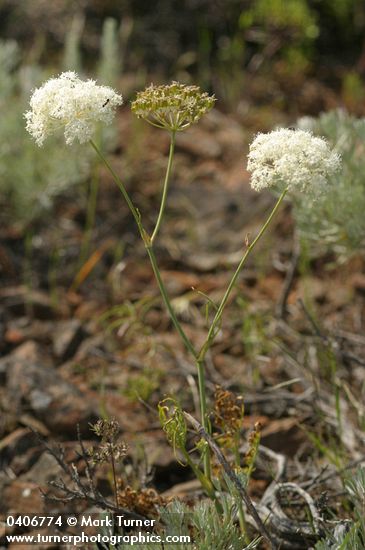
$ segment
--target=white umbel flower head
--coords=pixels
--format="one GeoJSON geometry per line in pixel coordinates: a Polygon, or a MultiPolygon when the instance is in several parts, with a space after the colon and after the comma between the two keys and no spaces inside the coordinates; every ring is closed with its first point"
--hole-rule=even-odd
{"type": "Polygon", "coordinates": [[[251,187],[257,191],[280,184],[286,186],[289,191],[301,191],[316,195],[322,192],[331,176],[337,171],[340,165],[340,156],[332,150],[323,138],[315,137],[311,132],[298,129],[294,130],[288,129],[279,129],[266,134],[258,134],[250,146],[247,169],[251,174],[251,187]]]}
{"type": "Polygon", "coordinates": [[[30,110],[25,113],[26,127],[38,145],[42,146],[46,138],[63,129],[66,144],[71,145],[76,140],[83,144],[91,139],[99,122],[110,124],[114,117],[116,108],[123,103],[122,96],[118,94],[110,87],[97,85],[94,80],[82,81],[75,72],[65,72],[56,78],[52,78],[33,92],[30,102],[30,110]]]}

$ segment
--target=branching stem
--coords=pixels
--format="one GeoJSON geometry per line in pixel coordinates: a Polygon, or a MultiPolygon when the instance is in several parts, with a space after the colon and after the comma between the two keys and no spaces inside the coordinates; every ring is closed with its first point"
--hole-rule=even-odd
{"type": "MultiPolygon", "coordinates": [[[[165,209],[174,154],[176,131],[171,131],[171,138],[169,156],[159,212],[156,224],[151,238],[144,229],[139,211],[135,207],[123,183],[94,142],[90,142],[97,154],[112,176],[121,191],[134,218],[144,243],[160,292],[173,324],[186,348],[195,360],[197,364],[201,420],[204,431],[209,434],[210,428],[207,410],[205,375],[205,368],[204,364],[206,354],[215,339],[225,306],[249,255],[261,238],[269,226],[286,194],[287,190],[283,191],[265,223],[254,240],[247,248],[231,280],[213,319],[206,339],[199,353],[197,353],[182,327],[174,311],[159,269],[153,247],[156,238],[161,226],[165,209]]],[[[204,473],[207,479],[211,480],[210,452],[207,448],[204,452],[204,473]]]]}
{"type": "Polygon", "coordinates": [[[198,359],[202,361],[204,360],[206,354],[214,340],[217,334],[217,329],[222,317],[223,312],[232,291],[237,281],[238,277],[244,266],[250,254],[266,231],[273,219],[277,211],[287,192],[286,188],[280,196],[269,216],[265,223],[254,240],[247,248],[230,282],[218,308],[209,330],[207,337],[199,353],[198,359]]]}

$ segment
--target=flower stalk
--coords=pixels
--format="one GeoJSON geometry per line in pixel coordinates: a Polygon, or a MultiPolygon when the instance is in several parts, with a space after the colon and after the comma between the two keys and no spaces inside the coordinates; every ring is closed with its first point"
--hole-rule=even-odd
{"type": "MultiPolygon", "coordinates": [[[[196,352],[193,345],[183,329],[174,311],[159,269],[153,246],[155,240],[161,225],[165,209],[169,182],[173,161],[175,142],[175,132],[171,132],[170,150],[159,214],[152,237],[148,235],[143,226],[139,212],[135,207],[123,183],[99,149],[91,139],[91,145],[109,171],[122,193],[135,220],[144,243],[160,292],[172,322],[186,348],[195,360],[198,374],[198,383],[201,419],[202,425],[206,431],[210,433],[207,405],[205,373],[205,357],[215,338],[222,316],[230,295],[249,256],[270,225],[288,190],[283,191],[262,228],[254,240],[247,248],[228,286],[209,329],[207,337],[199,353],[196,352]]],[[[204,465],[204,473],[207,479],[211,480],[210,450],[205,448],[203,457],[204,465]]]]}
{"type": "MultiPolygon", "coordinates": [[[[205,373],[205,357],[217,334],[217,329],[228,301],[229,297],[246,262],[248,257],[270,225],[288,190],[283,191],[265,223],[254,240],[248,247],[241,260],[229,284],[210,327],[207,337],[199,353],[197,353],[182,327],[174,311],[159,269],[156,257],[154,252],[153,245],[162,222],[166,202],[169,180],[173,161],[175,141],[175,133],[172,131],[169,158],[166,173],[160,209],[155,228],[150,238],[144,228],[138,211],[135,207],[123,183],[93,141],[90,143],[107,168],[121,191],[129,207],[136,222],[141,235],[162,297],[173,324],[185,346],[196,362],[198,377],[198,383],[201,419],[202,424],[205,430],[210,433],[207,405],[205,373]]],[[[211,480],[210,450],[204,449],[204,473],[207,479],[211,480]]]]}
{"type": "Polygon", "coordinates": [[[146,244],[145,247],[150,260],[155,277],[159,287],[160,292],[171,319],[187,350],[191,353],[194,358],[196,358],[196,352],[192,344],[182,328],[180,323],[177,318],[171,303],[166,289],[160,273],[155,254],[153,249],[152,244],[146,244]]]}
{"type": "MultiPolygon", "coordinates": [[[[183,329],[174,311],[159,269],[153,246],[160,231],[165,211],[174,157],[176,133],[185,130],[211,110],[215,103],[215,97],[203,92],[196,86],[188,86],[174,81],[170,85],[156,86],[152,85],[138,93],[131,106],[132,112],[154,126],[170,132],[170,149],[157,221],[151,236],[144,228],[139,210],[134,205],[123,183],[92,138],[99,123],[110,124],[117,108],[122,104],[124,98],[109,87],[97,85],[93,80],[82,81],[71,71],[51,79],[34,91],[30,103],[31,108],[25,115],[28,131],[40,147],[47,137],[63,130],[66,145],[89,142],[119,188],[131,212],[145,246],[162,298],[175,328],[186,348],[196,362],[198,379],[201,420],[200,433],[208,444],[200,447],[204,463],[204,474],[197,468],[186,451],[184,444],[180,445],[187,461],[200,480],[208,495],[215,498],[212,482],[210,459],[213,451],[225,467],[224,458],[211,437],[206,395],[205,358],[218,333],[225,307],[249,256],[269,227],[287,192],[307,192],[313,195],[325,188],[329,177],[339,169],[340,157],[330,149],[326,141],[302,130],[279,129],[267,134],[258,134],[251,145],[248,157],[248,169],[251,173],[251,187],[256,190],[278,186],[283,190],[266,221],[253,241],[247,246],[216,311],[205,340],[200,350],[196,351],[192,342],[183,329]]],[[[265,527],[238,479],[233,475],[232,481],[264,536],[270,540],[265,527]]],[[[96,202],[96,191],[95,187],[92,205],[96,202]]],[[[241,513],[241,524],[244,531],[244,518],[241,513]]],[[[172,438],[176,437],[172,429],[172,438]]],[[[237,465],[240,459],[236,455],[237,465]]]]}
{"type": "Polygon", "coordinates": [[[198,358],[199,361],[204,361],[206,354],[213,342],[217,334],[218,325],[220,324],[223,312],[230,295],[245,264],[249,256],[270,225],[284,198],[287,192],[286,188],[281,194],[279,198],[266,221],[256,237],[251,244],[249,244],[246,251],[243,256],[234,273],[218,308],[216,312],[215,316],[209,329],[207,337],[199,353],[198,358]]]}
{"type": "MultiPolygon", "coordinates": [[[[198,374],[198,385],[200,406],[201,420],[203,428],[210,434],[210,426],[208,416],[207,405],[206,390],[205,369],[205,365],[204,360],[197,359],[196,363],[198,374]]],[[[204,470],[205,476],[209,479],[211,479],[211,467],[210,452],[209,448],[205,448],[203,458],[204,466],[204,470]]]]}
{"type": "MultiPolygon", "coordinates": [[[[172,322],[185,346],[196,362],[198,374],[198,382],[201,420],[203,427],[210,432],[207,407],[204,359],[199,361],[193,345],[183,329],[174,311],[159,269],[153,246],[155,240],[162,222],[165,208],[169,182],[173,161],[175,145],[175,132],[171,132],[171,139],[170,150],[163,191],[159,213],[155,228],[151,238],[147,233],[143,226],[138,210],[134,207],[133,203],[122,181],[111,166],[95,143],[91,139],[90,143],[93,148],[108,170],[122,193],[133,216],[137,225],[142,238],[163,300],[172,322]]],[[[210,454],[209,449],[205,449],[204,454],[204,473],[207,479],[211,480],[210,454]]]]}
{"type": "Polygon", "coordinates": [[[166,205],[166,201],[168,192],[170,177],[172,166],[175,148],[176,132],[174,129],[171,133],[170,147],[169,154],[168,162],[164,184],[160,208],[159,213],[157,220],[156,225],[151,237],[151,244],[153,244],[156,238],[160,228],[162,221],[166,205]]]}
{"type": "Polygon", "coordinates": [[[140,214],[138,210],[134,206],[132,201],[123,183],[112,167],[93,140],[89,140],[91,145],[102,162],[106,167],[110,173],[121,192],[134,218],[142,238],[145,243],[149,243],[150,240],[148,236],[143,227],[140,214]]]}

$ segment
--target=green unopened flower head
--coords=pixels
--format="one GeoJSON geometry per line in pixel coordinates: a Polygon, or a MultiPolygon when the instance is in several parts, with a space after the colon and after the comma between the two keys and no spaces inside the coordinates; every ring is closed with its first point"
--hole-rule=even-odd
{"type": "Polygon", "coordinates": [[[181,84],[177,82],[173,82],[168,85],[156,86],[152,84],[143,91],[139,92],[135,101],[132,102],[131,109],[138,117],[143,118],[153,125],[162,128],[175,132],[184,130],[196,122],[213,107],[216,100],[214,96],[209,96],[207,92],[202,92],[198,86],[181,84]]]}

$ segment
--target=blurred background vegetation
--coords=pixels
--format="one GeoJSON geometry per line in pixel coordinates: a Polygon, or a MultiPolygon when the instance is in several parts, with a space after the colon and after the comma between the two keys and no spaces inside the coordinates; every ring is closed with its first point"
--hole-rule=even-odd
{"type": "MultiPolygon", "coordinates": [[[[175,365],[174,340],[164,339],[169,327],[152,295],[145,295],[152,283],[144,264],[140,264],[135,231],[118,190],[105,176],[87,147],[68,147],[55,137],[39,149],[25,131],[24,116],[32,89],[61,71],[72,70],[119,89],[126,101],[112,127],[100,130],[97,140],[104,150],[114,154],[112,161],[142,212],[156,211],[169,143],[162,134],[142,126],[131,116],[128,106],[136,91],[152,81],[194,83],[217,96],[217,111],[202,121],[194,140],[188,135],[175,162],[177,180],[198,185],[175,195],[171,210],[171,236],[166,236],[159,252],[167,268],[176,310],[199,336],[202,329],[200,312],[206,303],[193,289],[199,280],[212,296],[223,285],[218,271],[236,261],[226,252],[242,246],[241,235],[248,220],[256,232],[256,216],[269,206],[270,195],[241,194],[249,176],[244,170],[244,150],[255,132],[271,130],[275,125],[298,126],[325,137],[344,159],[341,171],[333,178],[331,192],[314,205],[305,199],[288,207],[262,253],[255,258],[255,270],[249,271],[235,306],[232,323],[217,354],[217,370],[211,361],[210,371],[219,380],[229,372],[229,383],[266,390],[284,389],[277,413],[269,393],[248,411],[279,416],[277,437],[296,443],[291,415],[307,415],[306,403],[301,410],[297,382],[303,379],[310,403],[309,430],[318,453],[339,467],[354,450],[359,433],[357,426],[364,427],[363,388],[363,340],[354,333],[363,333],[365,282],[361,272],[365,242],[365,1],[357,0],[0,0],[0,273],[11,288],[21,282],[25,288],[25,309],[16,289],[13,311],[0,311],[0,334],[10,327],[4,340],[6,352],[24,340],[39,339],[43,351],[60,334],[53,324],[33,330],[34,288],[48,291],[54,311],[65,302],[66,312],[99,339],[71,369],[99,386],[102,403],[107,392],[122,389],[127,400],[156,398],[163,386],[181,388],[175,365]],[[285,332],[283,323],[272,323],[272,303],[282,287],[284,273],[286,278],[280,305],[284,319],[290,290],[297,284],[288,307],[293,326],[285,332]],[[220,139],[233,153],[201,154],[212,151],[221,125],[220,139]],[[107,371],[118,347],[115,374],[126,361],[127,379],[107,371]],[[200,253],[207,236],[212,237],[213,246],[200,253]],[[327,336],[327,325],[342,329],[333,335],[327,336]],[[198,225],[201,203],[209,203],[198,225]],[[293,302],[303,294],[304,300],[296,311],[293,302]],[[341,259],[344,271],[334,276],[341,259]],[[210,222],[221,216],[221,225],[210,222]],[[157,329],[160,337],[148,338],[157,329]],[[294,402],[288,389],[293,388],[294,402]]],[[[336,548],[364,548],[363,490],[358,498],[354,487],[352,500],[344,501],[345,510],[355,509],[362,531],[360,543],[342,541],[336,548]]],[[[301,444],[297,456],[306,461],[308,447],[301,444]]],[[[300,467],[300,478],[313,470],[300,467]]],[[[317,548],[333,549],[332,540],[317,548]]],[[[359,538],[356,526],[350,535],[359,538]]]]}
{"type": "MultiPolygon", "coordinates": [[[[75,70],[83,76],[91,76],[122,91],[126,102],[147,83],[173,79],[200,84],[204,90],[217,94],[219,109],[232,115],[247,131],[269,130],[276,124],[295,125],[298,118],[304,115],[316,117],[322,112],[344,108],[351,116],[362,117],[365,113],[365,3],[361,0],[183,0],[88,0],[34,0],[27,2],[16,0],[3,0],[0,4],[0,101],[2,116],[0,131],[0,201],[7,206],[3,213],[7,221],[19,221],[21,225],[27,224],[54,204],[54,198],[73,186],[80,197],[85,197],[85,189],[74,184],[86,183],[89,187],[88,226],[94,222],[97,188],[95,168],[88,153],[80,155],[77,148],[57,147],[57,138],[41,149],[36,148],[24,130],[23,114],[26,109],[31,90],[50,76],[65,70],[75,70]]],[[[341,197],[334,198],[334,205],[345,201],[355,173],[359,198],[364,197],[361,155],[357,155],[356,163],[351,162],[354,145],[363,147],[362,124],[335,113],[331,118],[311,121],[311,129],[327,137],[345,156],[349,164],[347,185],[343,185],[341,197]],[[347,147],[338,137],[338,125],[348,133],[347,147]]],[[[364,239],[349,227],[345,237],[341,237],[337,223],[321,231],[348,249],[364,239]]],[[[319,216],[316,227],[304,207],[295,213],[302,233],[310,226],[316,228],[323,217],[319,216]]],[[[113,150],[117,146],[115,128],[98,137],[106,149],[113,150]]],[[[360,199],[356,210],[361,218],[363,203],[360,199]]],[[[332,219],[339,218],[334,207],[332,219]]]]}
{"type": "Polygon", "coordinates": [[[254,96],[256,103],[272,103],[286,109],[315,114],[331,100],[331,91],[339,93],[343,101],[353,109],[362,111],[364,95],[362,81],[365,71],[365,3],[361,0],[158,0],[152,2],[145,0],[55,0],[51,2],[44,0],[21,1],[3,0],[0,5],[1,37],[15,39],[26,54],[27,62],[51,65],[57,70],[62,62],[65,46],[76,40],[80,45],[80,58],[86,66],[93,70],[101,44],[102,29],[106,18],[114,18],[118,26],[118,64],[115,68],[141,82],[153,75],[184,80],[193,80],[215,92],[220,99],[236,106],[244,99],[254,96]],[[314,88],[311,78],[318,80],[324,87],[314,88]]]}

